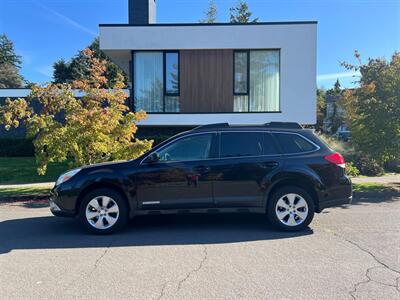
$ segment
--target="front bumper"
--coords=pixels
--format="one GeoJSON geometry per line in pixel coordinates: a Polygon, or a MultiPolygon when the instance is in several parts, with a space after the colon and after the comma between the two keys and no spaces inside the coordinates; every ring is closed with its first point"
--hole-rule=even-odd
{"type": "Polygon", "coordinates": [[[76,209],[75,211],[76,203],[76,197],[73,195],[71,195],[70,188],[65,186],[60,185],[56,186],[51,190],[50,195],[49,203],[50,209],[53,215],[63,217],[72,217],[76,216],[76,209]]]}
{"type": "Polygon", "coordinates": [[[75,212],[73,212],[61,209],[53,198],[51,197],[49,200],[49,204],[51,213],[55,216],[62,217],[73,217],[75,216],[75,212]]]}

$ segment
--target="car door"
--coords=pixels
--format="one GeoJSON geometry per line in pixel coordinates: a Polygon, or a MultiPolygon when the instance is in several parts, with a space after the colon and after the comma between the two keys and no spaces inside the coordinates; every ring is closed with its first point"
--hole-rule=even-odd
{"type": "Polygon", "coordinates": [[[179,138],[156,150],[159,160],[155,161],[145,160],[141,163],[139,172],[136,173],[136,181],[137,185],[136,190],[140,208],[145,210],[152,209],[168,209],[213,207],[212,188],[213,183],[209,173],[210,169],[209,165],[216,153],[217,133],[198,133],[179,138]]]}
{"type": "Polygon", "coordinates": [[[220,157],[217,163],[215,163],[212,169],[212,174],[214,178],[214,198],[216,207],[258,207],[263,205],[265,190],[264,179],[274,170],[279,167],[280,157],[273,140],[269,134],[261,131],[255,132],[232,132],[228,131],[220,133],[219,143],[220,147],[220,157]]]}

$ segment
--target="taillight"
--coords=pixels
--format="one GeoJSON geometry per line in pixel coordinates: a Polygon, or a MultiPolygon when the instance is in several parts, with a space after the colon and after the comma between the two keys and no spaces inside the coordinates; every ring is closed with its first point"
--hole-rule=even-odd
{"type": "Polygon", "coordinates": [[[336,152],[334,153],[324,157],[324,159],[343,168],[345,168],[345,161],[343,157],[340,153],[336,152]]]}

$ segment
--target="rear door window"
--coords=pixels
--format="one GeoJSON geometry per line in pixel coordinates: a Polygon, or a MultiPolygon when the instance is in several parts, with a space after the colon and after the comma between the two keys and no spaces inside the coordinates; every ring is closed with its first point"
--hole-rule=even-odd
{"type": "Polygon", "coordinates": [[[278,150],[277,151],[276,143],[270,133],[265,133],[264,136],[264,155],[275,155],[280,154],[278,150]]]}
{"type": "Polygon", "coordinates": [[[274,135],[279,143],[282,149],[285,154],[300,153],[313,151],[317,149],[317,147],[313,144],[301,136],[296,134],[282,133],[274,133],[274,135]]]}
{"type": "Polygon", "coordinates": [[[264,136],[263,132],[222,132],[221,135],[220,154],[221,158],[233,157],[258,156],[263,155],[264,151],[264,136]]]}

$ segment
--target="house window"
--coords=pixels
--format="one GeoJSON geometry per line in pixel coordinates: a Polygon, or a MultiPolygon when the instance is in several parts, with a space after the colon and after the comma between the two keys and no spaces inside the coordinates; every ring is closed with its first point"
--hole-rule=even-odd
{"type": "Polygon", "coordinates": [[[170,95],[178,95],[179,93],[179,74],[178,70],[179,66],[179,57],[178,52],[166,52],[165,55],[165,71],[166,81],[165,79],[166,87],[165,94],[170,95]]]}
{"type": "Polygon", "coordinates": [[[235,94],[248,94],[248,54],[250,54],[246,51],[237,51],[234,53],[235,69],[234,80],[234,84],[235,94]]]}
{"type": "Polygon", "coordinates": [[[279,98],[280,100],[279,90],[280,78],[280,54],[279,50],[253,50],[249,51],[235,51],[234,60],[234,111],[239,112],[272,112],[279,111],[280,107],[279,98]]]}
{"type": "Polygon", "coordinates": [[[134,107],[135,111],[143,110],[150,113],[165,112],[179,112],[179,52],[161,51],[135,51],[133,55],[133,81],[134,107]]]}

